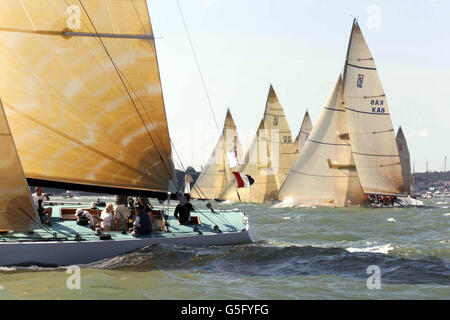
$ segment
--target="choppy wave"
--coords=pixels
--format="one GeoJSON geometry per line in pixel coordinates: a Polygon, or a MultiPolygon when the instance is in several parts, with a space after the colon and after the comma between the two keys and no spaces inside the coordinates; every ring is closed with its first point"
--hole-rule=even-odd
{"type": "Polygon", "coordinates": [[[385,254],[395,249],[391,244],[381,245],[364,248],[349,248],[345,249],[335,247],[327,248],[268,241],[261,241],[252,245],[227,247],[194,248],[190,247],[157,245],[140,250],[136,252],[91,264],[85,267],[91,268],[120,269],[137,271],[160,270],[189,270],[199,272],[230,274],[237,274],[247,276],[274,277],[279,276],[301,276],[328,274],[349,277],[362,278],[367,277],[367,267],[371,265],[378,265],[382,271],[383,280],[387,282],[407,284],[418,284],[431,283],[445,285],[450,285],[450,263],[437,258],[423,259],[411,259],[385,254]]]}

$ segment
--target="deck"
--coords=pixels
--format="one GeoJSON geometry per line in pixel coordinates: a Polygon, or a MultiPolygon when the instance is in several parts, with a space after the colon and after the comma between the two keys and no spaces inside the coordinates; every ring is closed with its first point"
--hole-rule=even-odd
{"type": "MultiPolygon", "coordinates": [[[[199,217],[201,225],[180,225],[177,220],[173,215],[173,208],[169,208],[169,232],[163,231],[155,231],[150,234],[137,237],[140,238],[167,238],[194,235],[198,235],[199,231],[194,231],[195,226],[204,235],[209,235],[219,233],[213,229],[216,224],[223,233],[241,231],[247,227],[240,212],[228,210],[217,211],[213,213],[208,210],[201,210],[190,213],[191,215],[199,217]]],[[[0,235],[0,241],[6,242],[51,241],[51,240],[62,241],[66,240],[73,241],[78,234],[84,241],[94,240],[99,240],[99,237],[91,230],[89,226],[78,226],[75,220],[62,220],[61,215],[61,209],[75,209],[80,208],[87,209],[86,205],[73,205],[67,206],[53,205],[52,223],[51,227],[44,225],[44,228],[34,230],[32,235],[25,232],[11,232],[0,235]]],[[[110,234],[113,240],[137,239],[128,232],[125,234],[119,232],[106,232],[110,234]]]]}

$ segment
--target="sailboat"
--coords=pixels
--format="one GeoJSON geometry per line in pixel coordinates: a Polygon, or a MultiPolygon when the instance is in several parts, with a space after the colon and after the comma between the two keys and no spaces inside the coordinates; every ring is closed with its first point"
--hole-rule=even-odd
{"type": "Polygon", "coordinates": [[[191,191],[191,197],[198,199],[215,199],[220,200],[219,198],[229,183],[234,179],[231,171],[239,165],[239,161],[242,157],[242,148],[237,131],[236,126],[229,109],[228,108],[223,128],[222,133],[215,147],[213,152],[191,191]]]}
{"type": "Polygon", "coordinates": [[[2,179],[0,186],[0,222],[1,226],[0,265],[34,264],[45,265],[65,265],[86,263],[118,255],[151,245],[161,243],[195,245],[224,245],[251,242],[252,238],[247,217],[238,211],[198,210],[191,214],[197,216],[198,225],[181,225],[172,216],[169,201],[177,198],[176,179],[172,158],[172,152],[153,33],[146,0],[115,1],[59,1],[43,2],[38,5],[33,1],[10,1],[0,12],[0,95],[2,103],[0,114],[0,140],[2,144],[0,163],[2,179]],[[134,237],[129,233],[111,232],[109,240],[94,233],[89,227],[77,225],[73,215],[80,206],[53,205],[52,226],[43,225],[31,200],[27,182],[31,185],[102,193],[146,196],[166,201],[154,219],[166,220],[166,226],[142,237],[134,237]]]}
{"type": "Polygon", "coordinates": [[[352,152],[352,147],[348,135],[348,129],[343,97],[343,81],[341,75],[333,89],[310,135],[278,193],[277,198],[287,204],[298,205],[341,207],[352,205],[359,205],[364,203],[364,196],[356,168],[352,152]]]}
{"type": "Polygon", "coordinates": [[[313,128],[313,125],[308,111],[306,111],[301,125],[300,130],[295,140],[295,149],[297,153],[300,153],[304,146],[313,128]]]}
{"type": "Polygon", "coordinates": [[[396,140],[397,146],[400,158],[402,171],[403,182],[404,188],[404,192],[409,195],[411,194],[411,172],[410,155],[406,139],[403,132],[401,125],[397,131],[396,140]]]}
{"type": "Polygon", "coordinates": [[[256,134],[250,145],[244,158],[244,162],[237,171],[251,176],[255,181],[250,187],[242,189],[237,189],[235,181],[231,181],[222,194],[220,198],[234,202],[243,201],[241,202],[260,203],[269,202],[274,199],[278,190],[286,177],[289,170],[295,160],[296,154],[295,147],[289,126],[285,116],[284,111],[272,85],[270,86],[263,118],[260,123],[256,134]]]}
{"type": "Polygon", "coordinates": [[[354,19],[352,28],[343,75],[338,82],[318,122],[313,130],[302,154],[300,154],[278,194],[278,200],[318,205],[344,206],[365,203],[364,197],[405,197],[401,163],[386,97],[379,78],[373,57],[366,43],[356,19],[354,19]],[[326,119],[329,110],[337,115],[327,117],[338,119],[340,114],[341,122],[338,126],[326,119]],[[319,184],[322,180],[327,181],[326,187],[319,184]]]}

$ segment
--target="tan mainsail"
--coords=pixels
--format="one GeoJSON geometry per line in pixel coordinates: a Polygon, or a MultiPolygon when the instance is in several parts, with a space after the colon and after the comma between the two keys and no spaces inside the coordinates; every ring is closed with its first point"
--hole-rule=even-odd
{"type": "Polygon", "coordinates": [[[29,230],[41,227],[40,219],[32,202],[30,193],[16,149],[14,142],[4,111],[3,107],[0,100],[0,173],[1,177],[0,184],[0,231],[13,230],[29,230]]]}
{"type": "Polygon", "coordinates": [[[304,146],[313,128],[313,125],[308,112],[306,110],[299,133],[296,138],[295,143],[295,149],[297,153],[300,153],[304,146]]]}
{"type": "Polygon", "coordinates": [[[238,171],[251,176],[256,181],[248,188],[243,188],[237,189],[235,178],[230,182],[220,198],[226,200],[237,202],[263,203],[274,199],[278,188],[273,171],[270,164],[270,160],[268,156],[268,145],[267,132],[264,125],[264,118],[260,123],[258,130],[244,158],[244,163],[239,167],[238,171]]]}
{"type": "Polygon", "coordinates": [[[282,186],[277,197],[280,200],[298,204],[339,207],[362,204],[364,202],[364,198],[352,154],[352,147],[348,137],[346,113],[343,103],[342,88],[342,80],[340,76],[302,151],[299,155],[282,186]]]}
{"type": "Polygon", "coordinates": [[[362,187],[365,193],[374,194],[401,194],[403,190],[403,181],[399,156],[396,144],[394,131],[384,91],[380,82],[373,58],[361,32],[358,24],[355,19],[352,29],[344,74],[344,97],[350,137],[355,161],[362,187]]]}
{"type": "Polygon", "coordinates": [[[402,168],[402,172],[404,188],[404,193],[411,194],[411,170],[410,155],[406,139],[404,135],[403,131],[401,127],[399,127],[396,138],[396,141],[399,154],[402,168]]]}
{"type": "Polygon", "coordinates": [[[37,1],[33,0],[4,0],[0,12],[0,92],[26,176],[32,179],[127,189],[167,191],[173,174],[171,148],[152,29],[145,0],[92,0],[88,1],[68,0],[37,1]]]}
{"type": "Polygon", "coordinates": [[[241,160],[242,156],[242,148],[237,131],[235,123],[229,110],[228,109],[222,133],[208,162],[204,167],[191,192],[191,197],[199,199],[218,199],[229,183],[234,180],[231,170],[227,154],[232,154],[237,160],[241,160]]]}

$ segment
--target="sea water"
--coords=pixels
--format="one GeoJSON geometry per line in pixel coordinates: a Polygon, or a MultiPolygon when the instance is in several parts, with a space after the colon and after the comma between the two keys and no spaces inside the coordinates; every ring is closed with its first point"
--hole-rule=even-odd
{"type": "MultiPolygon", "coordinates": [[[[427,200],[425,208],[405,208],[373,209],[356,207],[337,209],[313,207],[281,207],[268,204],[263,205],[228,203],[212,203],[216,209],[229,209],[238,208],[248,216],[256,243],[234,246],[197,248],[184,246],[157,245],[123,255],[81,266],[77,274],[67,272],[67,268],[16,267],[0,268],[0,299],[450,299],[450,199],[427,200]],[[369,278],[373,276],[374,265],[380,271],[377,275],[380,285],[375,288],[369,278]],[[74,285],[73,276],[79,276],[78,285],[74,285]]],[[[92,202],[93,198],[79,198],[71,201],[92,202]]],[[[193,202],[199,208],[204,208],[202,202],[193,202]]]]}

